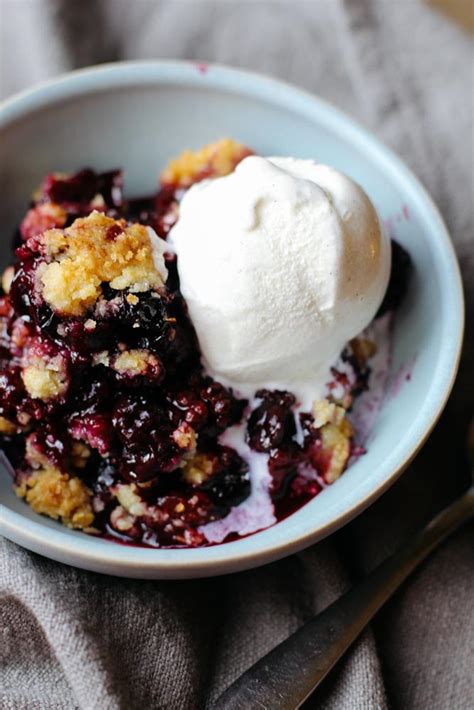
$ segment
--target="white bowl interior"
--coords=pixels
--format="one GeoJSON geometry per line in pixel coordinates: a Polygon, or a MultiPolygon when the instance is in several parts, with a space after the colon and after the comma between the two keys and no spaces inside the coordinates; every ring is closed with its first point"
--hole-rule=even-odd
{"type": "Polygon", "coordinates": [[[97,169],[125,168],[126,192],[134,196],[154,191],[160,169],[170,157],[223,136],[232,136],[264,155],[293,155],[328,163],[348,173],[364,187],[384,219],[390,222],[392,234],[410,251],[415,267],[408,297],[397,317],[391,375],[393,379],[401,366],[411,364],[411,378],[395,396],[387,398],[371,436],[367,453],[335,484],[294,515],[270,529],[237,542],[199,550],[147,550],[117,546],[103,540],[88,538],[32,513],[11,491],[8,475],[0,475],[0,493],[6,535],[18,540],[17,528],[21,524],[25,531],[20,542],[47,555],[89,568],[137,576],[188,576],[228,571],[266,561],[322,537],[364,507],[394,478],[432,425],[448,393],[455,370],[462,327],[462,303],[457,266],[443,226],[425,193],[398,160],[361,130],[322,103],[290,87],[255,76],[213,67],[203,76],[193,65],[165,64],[108,68],[77,74],[75,80],[55,84],[5,107],[0,131],[2,262],[8,262],[10,234],[24,211],[30,194],[46,172],[91,166],[97,169]]]}

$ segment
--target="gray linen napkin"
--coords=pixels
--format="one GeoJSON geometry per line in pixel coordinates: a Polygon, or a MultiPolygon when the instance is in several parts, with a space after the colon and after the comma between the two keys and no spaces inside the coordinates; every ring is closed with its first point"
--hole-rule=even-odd
{"type": "MultiPolygon", "coordinates": [[[[214,580],[168,583],[118,580],[61,566],[25,551],[6,541],[0,542],[0,707],[6,710],[155,708],[182,709],[205,707],[242,671],[360,577],[466,485],[466,466],[461,453],[473,396],[473,327],[468,328],[461,372],[446,414],[413,466],[379,502],[342,531],[307,551],[261,569],[214,580]]],[[[400,153],[431,191],[450,227],[463,270],[468,302],[468,323],[473,323],[473,95],[474,77],[471,37],[418,0],[324,0],[279,2],[115,0],[0,0],[0,95],[5,96],[49,76],[79,66],[123,58],[197,58],[254,68],[294,82],[327,98],[360,120],[400,153]]],[[[474,655],[473,581],[474,538],[472,525],[459,532],[419,570],[389,604],[307,706],[340,709],[368,708],[465,709],[474,707],[472,675],[474,655]]]]}

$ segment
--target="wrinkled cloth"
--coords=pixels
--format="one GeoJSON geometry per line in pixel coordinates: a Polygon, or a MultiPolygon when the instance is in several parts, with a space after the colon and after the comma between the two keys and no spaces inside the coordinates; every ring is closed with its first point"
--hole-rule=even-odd
{"type": "MultiPolygon", "coordinates": [[[[157,708],[182,710],[207,707],[247,667],[360,578],[468,484],[464,440],[473,400],[474,226],[473,203],[473,38],[420,0],[219,1],[93,0],[0,0],[0,92],[3,98],[38,81],[76,67],[125,58],[179,58],[209,60],[259,70],[305,87],[346,110],[397,151],[428,187],[449,225],[461,264],[466,289],[468,326],[461,370],[445,414],[415,463],[375,505],[341,531],[306,551],[260,569],[216,579],[181,582],[145,582],[116,579],[63,566],[26,551],[5,540],[0,543],[0,708],[7,710],[157,708]]],[[[404,584],[305,707],[330,709],[389,708],[444,710],[474,708],[473,525],[466,526],[451,538],[404,584]]]]}

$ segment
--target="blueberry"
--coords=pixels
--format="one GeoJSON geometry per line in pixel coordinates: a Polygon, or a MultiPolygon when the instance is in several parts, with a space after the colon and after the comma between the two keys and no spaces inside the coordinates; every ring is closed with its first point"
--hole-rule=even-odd
{"type": "Polygon", "coordinates": [[[245,461],[232,449],[228,447],[220,447],[218,454],[218,472],[213,475],[202,484],[199,489],[207,494],[215,505],[220,515],[224,515],[233,507],[238,505],[250,495],[250,483],[249,468],[245,461]]]}

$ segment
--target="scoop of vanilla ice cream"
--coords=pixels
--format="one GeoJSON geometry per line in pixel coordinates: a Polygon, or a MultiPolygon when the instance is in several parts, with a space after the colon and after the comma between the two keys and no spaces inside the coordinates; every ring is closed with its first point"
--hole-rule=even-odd
{"type": "Polygon", "coordinates": [[[200,343],[204,366],[210,374],[245,397],[252,397],[257,389],[264,387],[292,391],[304,406],[323,394],[333,365],[347,341],[359,333],[373,318],[383,298],[389,279],[391,249],[374,207],[361,187],[339,171],[310,160],[250,156],[243,160],[230,175],[196,184],[185,195],[180,207],[180,218],[169,237],[177,252],[180,283],[200,343]]]}

